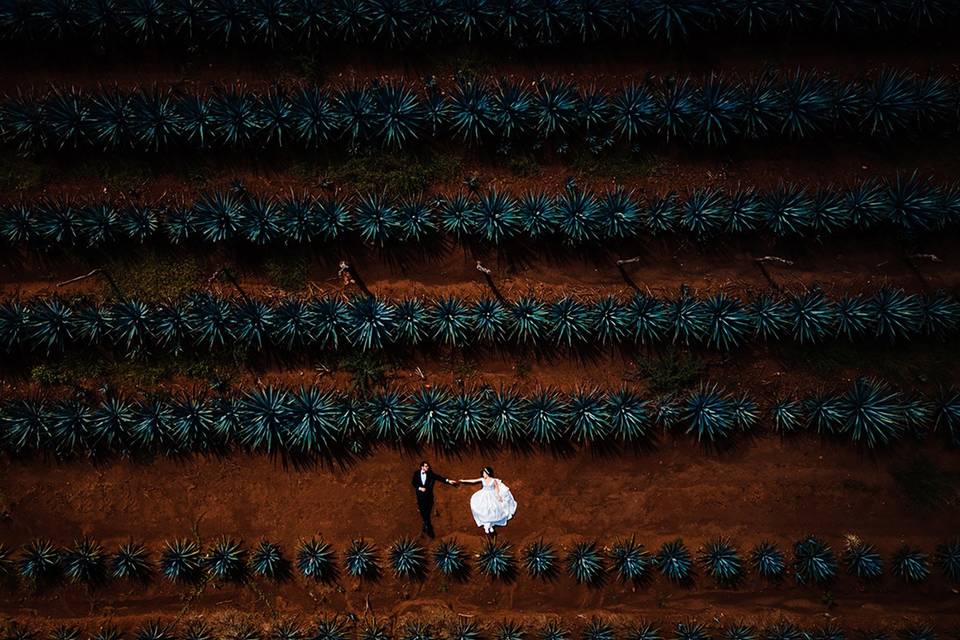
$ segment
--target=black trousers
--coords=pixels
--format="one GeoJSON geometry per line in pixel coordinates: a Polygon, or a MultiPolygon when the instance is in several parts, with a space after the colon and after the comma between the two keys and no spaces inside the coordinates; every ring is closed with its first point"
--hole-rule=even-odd
{"type": "Polygon", "coordinates": [[[432,497],[428,498],[417,498],[417,504],[418,510],[423,523],[423,532],[433,535],[433,530],[431,518],[434,502],[432,497]]]}

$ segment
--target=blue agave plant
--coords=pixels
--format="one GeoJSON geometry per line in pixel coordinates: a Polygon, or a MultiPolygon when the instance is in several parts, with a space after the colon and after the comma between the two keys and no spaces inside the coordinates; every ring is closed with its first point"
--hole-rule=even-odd
{"type": "Polygon", "coordinates": [[[883,561],[874,546],[855,537],[849,537],[843,556],[843,561],[850,573],[858,578],[870,580],[879,578],[883,573],[883,561]]]}
{"type": "Polygon", "coordinates": [[[540,539],[527,545],[521,552],[521,563],[524,569],[531,577],[538,578],[550,578],[556,574],[558,561],[558,557],[553,545],[540,539]]]}
{"type": "Polygon", "coordinates": [[[830,547],[820,539],[814,536],[808,536],[794,543],[794,561],[793,565],[797,581],[801,584],[823,584],[828,583],[836,577],[837,566],[834,555],[830,547]]]}
{"type": "Polygon", "coordinates": [[[484,137],[491,134],[496,126],[498,121],[495,101],[489,90],[483,83],[473,79],[459,78],[448,99],[450,124],[455,133],[468,142],[478,142],[484,137]]]}
{"type": "Polygon", "coordinates": [[[354,208],[353,219],[354,226],[364,240],[377,246],[382,247],[395,237],[398,224],[396,209],[385,195],[367,194],[362,196],[354,208]]]}
{"type": "Polygon", "coordinates": [[[783,574],[786,568],[786,565],[784,556],[777,546],[772,543],[764,541],[755,546],[751,551],[750,556],[750,563],[756,573],[762,577],[768,579],[779,579],[783,574]]]}
{"type": "Polygon", "coordinates": [[[470,341],[474,333],[474,328],[471,322],[472,316],[470,308],[462,299],[454,297],[446,297],[436,301],[428,311],[428,323],[434,340],[450,346],[460,346],[470,341]]]}
{"type": "Polygon", "coordinates": [[[372,296],[363,296],[352,299],[348,305],[349,321],[348,329],[351,342],[364,350],[379,349],[391,341],[396,322],[396,312],[392,305],[385,301],[372,296]]]}
{"type": "Polygon", "coordinates": [[[654,557],[653,563],[663,575],[673,582],[683,582],[691,577],[693,568],[692,556],[681,539],[677,539],[663,544],[654,557]]]}
{"type": "Polygon", "coordinates": [[[885,286],[875,294],[871,301],[875,317],[876,332],[878,336],[892,340],[908,338],[920,332],[923,315],[922,303],[920,298],[916,295],[908,294],[901,289],[893,289],[885,286]]]}
{"type": "Polygon", "coordinates": [[[116,579],[124,579],[145,580],[153,573],[153,565],[148,551],[144,545],[131,541],[122,544],[112,558],[111,567],[111,576],[116,579]]]}
{"type": "Polygon", "coordinates": [[[634,339],[641,344],[655,344],[663,341],[671,329],[673,316],[669,307],[662,301],[654,297],[642,294],[635,294],[626,306],[628,317],[628,326],[633,327],[634,339]]]}
{"type": "Polygon", "coordinates": [[[223,580],[239,580],[243,578],[246,570],[246,552],[238,541],[227,536],[223,536],[216,540],[205,554],[204,561],[208,575],[214,579],[223,580]]]}
{"type": "Polygon", "coordinates": [[[567,572],[580,584],[596,585],[602,582],[606,572],[606,568],[601,551],[594,541],[581,541],[574,544],[566,556],[567,572]]]}
{"type": "Polygon", "coordinates": [[[651,418],[648,403],[639,396],[625,387],[623,387],[608,395],[606,411],[609,418],[610,430],[611,435],[626,443],[642,441],[649,436],[651,425],[651,418]]]}
{"type": "Polygon", "coordinates": [[[720,584],[729,585],[736,583],[743,577],[743,565],[738,551],[730,540],[722,538],[709,541],[701,550],[700,561],[704,566],[707,574],[720,584]]]}
{"type": "Polygon", "coordinates": [[[508,579],[515,573],[516,562],[512,547],[509,543],[488,540],[484,544],[478,556],[477,562],[480,572],[494,579],[508,579]]]}
{"type": "Polygon", "coordinates": [[[722,145],[738,133],[738,126],[743,110],[739,87],[729,83],[719,76],[712,74],[703,84],[694,99],[693,112],[693,136],[712,146],[722,145]]]}
{"type": "Polygon", "coordinates": [[[449,445],[453,418],[451,399],[447,391],[437,387],[423,387],[413,394],[410,400],[410,423],[413,427],[418,441],[438,445],[449,445]]]}
{"type": "Polygon", "coordinates": [[[710,640],[710,637],[704,625],[692,621],[690,622],[681,622],[676,624],[675,631],[675,636],[676,640],[710,640]]]}
{"type": "Polygon", "coordinates": [[[266,540],[261,540],[253,550],[250,559],[250,569],[256,575],[276,580],[283,580],[289,573],[289,564],[285,557],[279,544],[266,540]]]}
{"type": "Polygon", "coordinates": [[[930,572],[927,556],[917,549],[904,544],[893,557],[892,569],[895,576],[902,578],[905,582],[912,583],[918,583],[924,581],[929,576],[930,572]]]}
{"type": "Polygon", "coordinates": [[[397,442],[406,436],[409,425],[409,412],[403,398],[397,391],[387,390],[373,395],[369,400],[367,412],[371,428],[377,439],[390,442],[397,442]]]}
{"type": "Polygon", "coordinates": [[[833,333],[836,322],[836,313],[833,305],[826,297],[818,286],[814,286],[802,294],[791,297],[788,303],[788,312],[791,318],[792,332],[794,339],[803,344],[821,341],[833,333]]]}
{"type": "Polygon", "coordinates": [[[322,391],[315,387],[301,387],[298,391],[291,394],[286,411],[287,426],[285,427],[284,444],[289,450],[310,455],[326,452],[337,442],[339,436],[337,395],[330,391],[322,391]]]}
{"type": "Polygon", "coordinates": [[[569,420],[569,409],[567,404],[558,392],[548,389],[544,389],[537,392],[528,399],[527,406],[528,415],[527,422],[531,436],[535,442],[548,444],[556,442],[565,436],[565,430],[569,420]]]}
{"type": "Polygon", "coordinates": [[[769,410],[772,418],[775,431],[782,434],[792,433],[800,429],[804,423],[804,404],[794,398],[784,397],[776,400],[769,410]]]}
{"type": "Polygon", "coordinates": [[[175,582],[188,582],[194,580],[200,575],[203,565],[203,557],[200,546],[196,541],[188,539],[176,539],[165,542],[160,561],[160,569],[166,578],[175,582]]]}
{"type": "Polygon", "coordinates": [[[322,540],[314,538],[302,543],[298,549],[296,562],[297,567],[304,576],[320,582],[328,582],[336,578],[336,557],[331,545],[322,540]]]}
{"type": "Polygon", "coordinates": [[[62,560],[64,575],[74,582],[82,582],[93,585],[101,583],[107,575],[106,557],[102,545],[94,539],[84,536],[74,542],[73,546],[65,550],[62,560]]]}
{"type": "Polygon", "coordinates": [[[653,95],[646,86],[635,83],[631,83],[613,95],[610,102],[611,121],[614,132],[620,137],[629,141],[648,136],[654,132],[657,126],[656,103],[653,95]]]}
{"type": "Polygon", "coordinates": [[[946,577],[951,581],[955,583],[960,581],[960,537],[937,546],[936,555],[936,560],[946,577]]]}
{"type": "Polygon", "coordinates": [[[358,578],[375,578],[379,573],[379,567],[376,550],[372,543],[361,539],[351,541],[344,554],[344,567],[348,575],[358,578]]]}
{"type": "Polygon", "coordinates": [[[883,382],[860,377],[843,398],[841,411],[845,417],[842,432],[849,435],[854,442],[863,442],[870,447],[881,446],[899,438],[904,427],[904,419],[900,394],[892,390],[883,382]]]}
{"type": "Polygon", "coordinates": [[[434,551],[433,557],[435,566],[444,576],[460,576],[465,574],[468,568],[467,559],[467,551],[460,543],[455,540],[446,540],[440,542],[434,551]]]}
{"type": "Polygon", "coordinates": [[[686,432],[696,434],[698,441],[702,442],[706,441],[713,442],[727,438],[736,425],[734,419],[731,400],[715,383],[703,383],[691,393],[686,402],[684,421],[688,423],[686,432]]]}
{"type": "Polygon", "coordinates": [[[638,583],[647,578],[652,562],[651,557],[642,544],[637,543],[634,537],[615,542],[610,549],[608,554],[613,565],[614,570],[621,581],[625,582],[638,583]]]}
{"type": "Polygon", "coordinates": [[[512,339],[521,344],[535,344],[541,342],[550,330],[551,325],[547,307],[537,299],[530,297],[520,297],[509,308],[510,319],[509,332],[512,339]]]}

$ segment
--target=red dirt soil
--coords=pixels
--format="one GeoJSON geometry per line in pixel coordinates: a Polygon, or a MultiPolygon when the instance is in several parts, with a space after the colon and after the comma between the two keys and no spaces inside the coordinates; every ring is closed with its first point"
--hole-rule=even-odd
{"type": "MultiPolygon", "coordinates": [[[[876,456],[806,438],[762,437],[723,452],[710,452],[686,441],[668,439],[652,451],[605,455],[586,450],[568,455],[497,453],[464,455],[455,459],[383,449],[354,464],[297,468],[266,456],[237,454],[221,459],[156,460],[141,465],[127,461],[105,463],[1,462],[10,518],[0,523],[0,540],[18,544],[37,536],[51,536],[65,545],[77,534],[93,535],[112,549],[131,536],[149,545],[155,560],[164,539],[196,533],[208,543],[221,534],[242,538],[249,548],[262,538],[280,542],[290,559],[299,541],[319,534],[342,552],[351,539],[363,536],[377,543],[383,563],[387,545],[404,534],[416,534],[419,524],[408,479],[422,456],[432,457],[437,470],[450,476],[476,477],[481,464],[492,464],[520,501],[517,516],[499,535],[518,549],[541,537],[564,548],[585,537],[606,545],[631,534],[651,550],[680,535],[692,550],[715,536],[729,536],[743,552],[762,540],[775,541],[788,551],[793,541],[812,532],[824,537],[839,554],[848,533],[872,542],[888,557],[906,541],[928,552],[959,532],[955,506],[927,514],[904,500],[887,467],[920,454],[944,468],[957,469],[956,455],[932,446],[902,445],[876,456]]],[[[345,577],[335,586],[311,584],[301,577],[281,586],[257,580],[254,587],[206,585],[199,593],[161,581],[142,587],[116,585],[90,593],[76,586],[58,586],[42,592],[6,591],[0,612],[26,620],[38,616],[52,622],[109,618],[124,626],[155,615],[219,615],[232,609],[264,619],[280,614],[363,610],[367,601],[377,617],[440,611],[474,614],[491,621],[507,616],[612,614],[671,620],[692,617],[708,624],[713,618],[761,623],[785,616],[811,626],[828,615],[847,628],[877,627],[920,617],[944,629],[960,624],[957,592],[937,574],[921,586],[907,586],[890,576],[867,586],[844,574],[828,589],[794,585],[792,578],[773,586],[753,576],[736,589],[718,588],[702,573],[687,587],[672,585],[659,576],[637,590],[613,580],[599,589],[578,586],[566,575],[546,584],[523,576],[507,585],[476,576],[467,583],[450,582],[432,571],[421,584],[395,579],[388,570],[379,582],[361,584],[345,577]]],[[[468,502],[472,487],[438,488],[435,523],[440,536],[457,538],[477,550],[482,539],[470,517],[468,502]]]]}

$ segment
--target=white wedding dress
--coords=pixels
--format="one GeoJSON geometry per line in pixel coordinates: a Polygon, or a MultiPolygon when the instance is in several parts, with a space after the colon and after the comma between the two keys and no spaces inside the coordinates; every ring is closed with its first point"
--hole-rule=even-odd
{"type": "Polygon", "coordinates": [[[482,479],[482,488],[471,496],[470,502],[471,510],[477,526],[483,527],[486,532],[491,532],[493,526],[505,526],[508,520],[512,518],[517,508],[517,503],[510,490],[502,481],[491,479],[482,479]],[[499,482],[499,496],[495,483],[499,482]]]}

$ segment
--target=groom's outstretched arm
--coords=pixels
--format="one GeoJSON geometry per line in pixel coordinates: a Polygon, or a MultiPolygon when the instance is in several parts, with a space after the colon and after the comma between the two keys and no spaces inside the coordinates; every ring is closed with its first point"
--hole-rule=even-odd
{"type": "Polygon", "coordinates": [[[439,474],[434,472],[431,469],[431,473],[434,478],[435,481],[439,481],[445,484],[453,484],[450,480],[443,476],[439,474]]]}

